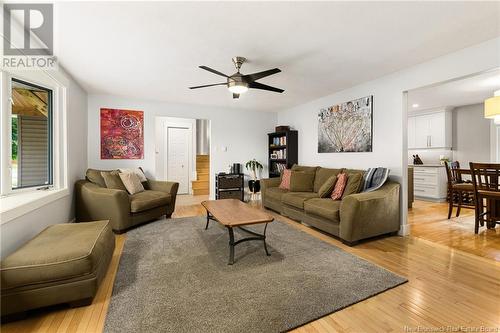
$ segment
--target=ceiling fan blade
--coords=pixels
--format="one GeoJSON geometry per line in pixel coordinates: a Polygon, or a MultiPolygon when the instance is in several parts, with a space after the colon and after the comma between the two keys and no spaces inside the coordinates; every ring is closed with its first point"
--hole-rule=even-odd
{"type": "Polygon", "coordinates": [[[199,68],[203,69],[218,75],[228,78],[228,77],[230,77],[225,74],[213,69],[206,66],[199,66],[199,68]]]}
{"type": "Polygon", "coordinates": [[[276,92],[280,93],[284,92],[284,90],[267,85],[256,82],[253,82],[249,83],[249,88],[264,90],[276,92]]]}
{"type": "Polygon", "coordinates": [[[238,99],[240,95],[238,94],[233,93],[233,99],[238,99]]]}
{"type": "Polygon", "coordinates": [[[189,89],[195,89],[207,87],[216,86],[223,85],[227,85],[227,83],[216,83],[218,84],[213,84],[203,85],[199,86],[189,87],[189,89]]]}
{"type": "Polygon", "coordinates": [[[277,68],[273,68],[275,69],[272,69],[264,71],[246,75],[242,76],[246,79],[250,81],[255,81],[262,78],[281,72],[281,70],[277,68]]]}

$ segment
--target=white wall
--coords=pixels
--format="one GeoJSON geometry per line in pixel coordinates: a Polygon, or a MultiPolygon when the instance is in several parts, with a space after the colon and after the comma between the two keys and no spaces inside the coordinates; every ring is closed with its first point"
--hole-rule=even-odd
{"type": "Polygon", "coordinates": [[[491,121],[490,128],[490,159],[492,163],[499,163],[500,161],[500,124],[495,124],[494,121],[491,121]]]}
{"type": "MultiPolygon", "coordinates": [[[[407,136],[406,132],[407,122],[406,100],[403,96],[404,91],[495,68],[500,66],[500,37],[492,40],[476,45],[392,74],[313,101],[278,113],[278,123],[292,126],[299,131],[299,163],[304,164],[334,167],[366,168],[380,166],[390,168],[392,178],[402,183],[402,198],[401,207],[407,207],[406,179],[407,171],[407,136]],[[318,112],[321,108],[373,94],[373,153],[338,153],[318,154],[317,149],[318,131],[317,116],[318,112]]],[[[402,233],[407,233],[406,218],[406,210],[402,208],[402,233]]]]}
{"type": "Polygon", "coordinates": [[[468,167],[469,162],[490,162],[490,129],[492,120],[484,118],[484,103],[458,107],[453,110],[453,123],[452,127],[453,135],[453,160],[460,162],[462,167],[468,167]]]}
{"type": "MultiPolygon", "coordinates": [[[[9,254],[37,234],[46,227],[53,224],[69,222],[74,218],[74,205],[73,186],[75,181],[82,178],[86,169],[87,163],[87,119],[86,115],[87,109],[87,94],[76,82],[70,79],[67,91],[67,137],[68,145],[67,149],[68,159],[68,170],[67,168],[69,191],[69,195],[62,198],[22,216],[2,224],[0,228],[1,246],[0,250],[2,258],[9,254]]],[[[63,76],[70,77],[63,73],[63,76]]]]}
{"type": "MultiPolygon", "coordinates": [[[[211,121],[210,160],[211,179],[210,186],[210,194],[214,196],[214,188],[213,175],[218,172],[228,171],[228,165],[235,163],[244,163],[250,159],[255,158],[267,165],[267,133],[272,132],[276,124],[277,113],[248,111],[236,109],[203,106],[141,100],[116,96],[102,95],[89,95],[88,106],[88,163],[90,168],[111,169],[122,167],[135,167],[142,166],[149,177],[156,177],[157,167],[155,163],[155,116],[207,119],[211,121]],[[145,152],[143,160],[100,160],[100,129],[99,124],[100,108],[115,108],[139,110],[144,111],[145,152]],[[224,151],[223,147],[227,147],[227,151],[224,151]]],[[[267,168],[263,174],[267,176],[267,168]]]]}

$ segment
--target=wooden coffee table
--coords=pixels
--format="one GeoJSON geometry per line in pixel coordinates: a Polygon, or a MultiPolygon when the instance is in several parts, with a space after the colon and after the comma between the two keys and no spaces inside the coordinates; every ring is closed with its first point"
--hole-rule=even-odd
{"type": "Polygon", "coordinates": [[[207,220],[205,230],[208,228],[210,219],[217,221],[228,229],[229,237],[229,245],[230,251],[228,264],[231,265],[234,263],[234,247],[238,244],[247,241],[256,240],[263,241],[265,251],[266,255],[270,256],[266,243],[266,232],[268,223],[273,222],[275,218],[239,200],[233,199],[222,199],[220,200],[212,200],[204,201],[201,203],[207,211],[207,220]],[[235,241],[233,228],[236,227],[252,235],[252,236],[235,241]],[[265,224],[263,234],[259,234],[243,227],[250,225],[255,225],[258,224],[265,224]]]}

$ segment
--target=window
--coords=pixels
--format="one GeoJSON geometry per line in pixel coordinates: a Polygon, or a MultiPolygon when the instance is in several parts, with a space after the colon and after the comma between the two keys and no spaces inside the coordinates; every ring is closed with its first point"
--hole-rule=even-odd
{"type": "Polygon", "coordinates": [[[52,115],[53,95],[50,89],[17,79],[11,78],[11,117],[10,121],[11,133],[11,189],[16,190],[28,188],[34,188],[45,187],[53,185],[53,154],[52,115]]]}
{"type": "Polygon", "coordinates": [[[67,118],[67,88],[70,82],[65,75],[57,72],[27,71],[20,73],[11,73],[0,69],[0,224],[8,223],[29,212],[69,195],[67,172],[68,163],[67,158],[67,134],[66,130],[67,118]]]}

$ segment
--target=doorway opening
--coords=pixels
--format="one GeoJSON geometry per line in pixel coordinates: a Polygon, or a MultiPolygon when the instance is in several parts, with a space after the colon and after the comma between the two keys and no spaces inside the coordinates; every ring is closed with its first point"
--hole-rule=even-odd
{"type": "Polygon", "coordinates": [[[156,117],[156,168],[159,179],[178,182],[180,195],[208,196],[210,190],[210,121],[205,119],[198,119],[167,117],[156,117]]]}
{"type": "Polygon", "coordinates": [[[485,113],[484,101],[500,93],[500,68],[404,92],[407,115],[408,202],[408,222],[412,236],[460,249],[472,253],[492,258],[500,255],[500,248],[498,244],[499,228],[493,229],[481,228],[478,235],[474,233],[475,211],[475,204],[470,167],[469,163],[500,163],[499,155],[500,147],[500,123],[490,119],[485,113]]]}

